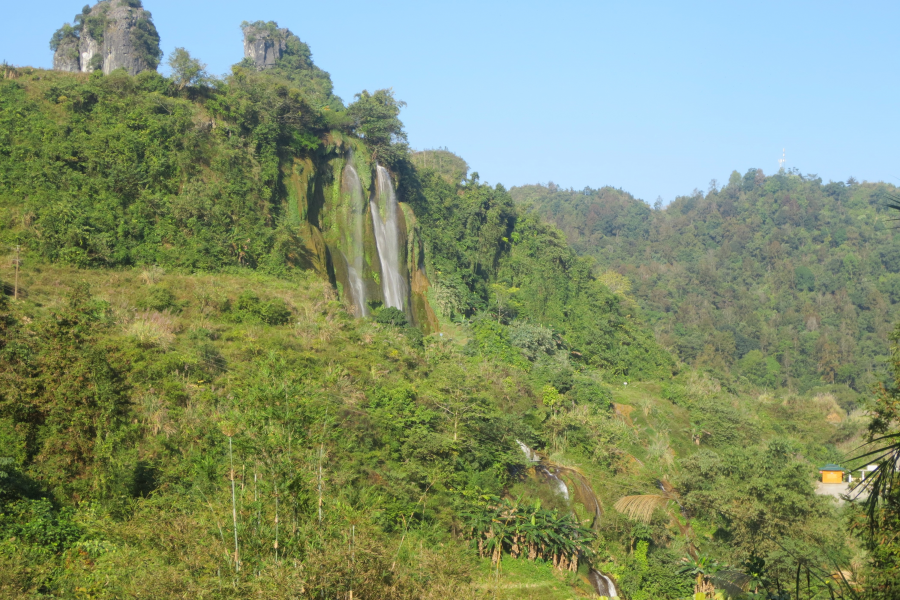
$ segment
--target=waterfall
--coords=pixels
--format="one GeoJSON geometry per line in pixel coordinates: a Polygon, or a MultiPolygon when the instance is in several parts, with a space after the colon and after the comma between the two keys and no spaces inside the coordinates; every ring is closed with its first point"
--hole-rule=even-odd
{"type": "Polygon", "coordinates": [[[541,459],[537,453],[517,438],[516,442],[528,460],[533,463],[541,463],[536,466],[536,470],[544,475],[544,477],[556,487],[558,493],[564,497],[568,501],[570,497],[568,487],[564,481],[557,475],[558,469],[552,466],[548,467],[541,459]]]}
{"type": "Polygon", "coordinates": [[[617,590],[614,583],[611,578],[598,571],[595,569],[591,569],[590,574],[590,580],[598,595],[602,597],[617,598],[618,596],[617,590]]]}
{"type": "MultiPolygon", "coordinates": [[[[535,470],[542,475],[548,484],[555,487],[557,492],[563,496],[568,502],[570,498],[569,489],[564,480],[560,477],[560,473],[571,479],[576,500],[582,503],[586,509],[594,514],[594,526],[598,524],[603,512],[600,503],[587,480],[581,473],[574,469],[557,465],[541,458],[536,452],[521,441],[516,439],[517,444],[528,461],[535,464],[535,470]]],[[[589,574],[589,581],[599,596],[611,598],[618,598],[618,592],[612,579],[598,570],[591,568],[589,574]]]]}
{"type": "Polygon", "coordinates": [[[540,462],[539,456],[530,448],[524,443],[517,439],[516,442],[519,446],[523,453],[529,461],[533,463],[540,462]]]}
{"type": "Polygon", "coordinates": [[[382,286],[385,306],[404,310],[404,300],[406,296],[406,284],[401,276],[398,217],[399,208],[388,170],[378,164],[376,182],[376,197],[371,205],[376,243],[382,268],[382,286]]]}
{"type": "Polygon", "coordinates": [[[352,165],[352,154],[350,154],[343,175],[343,188],[349,191],[351,200],[351,243],[350,248],[352,256],[346,257],[348,277],[357,317],[366,317],[367,311],[364,282],[362,276],[364,259],[363,236],[365,213],[365,203],[363,189],[357,172],[352,165]]]}
{"type": "Polygon", "coordinates": [[[528,460],[533,463],[541,463],[536,468],[547,480],[555,485],[557,492],[561,495],[568,501],[570,497],[568,487],[564,481],[558,476],[556,468],[551,465],[549,469],[542,461],[538,454],[524,443],[517,439],[516,442],[528,460]]]}
{"type": "Polygon", "coordinates": [[[569,499],[569,492],[568,487],[564,481],[555,473],[545,467],[541,466],[540,469],[546,477],[549,480],[556,486],[557,492],[561,495],[568,501],[569,499]]]}

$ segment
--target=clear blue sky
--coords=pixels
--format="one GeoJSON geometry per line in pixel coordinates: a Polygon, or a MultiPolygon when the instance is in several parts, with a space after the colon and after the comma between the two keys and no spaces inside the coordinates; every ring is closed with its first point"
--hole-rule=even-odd
{"type": "MultiPolygon", "coordinates": [[[[666,203],[697,188],[706,190],[711,179],[726,181],[731,171],[758,167],[774,173],[784,146],[788,166],[829,179],[885,180],[900,185],[898,100],[900,2],[705,2],[493,1],[485,2],[323,1],[143,0],[152,12],[166,53],[182,45],[219,75],[242,58],[241,20],[276,20],[310,45],[315,63],[331,73],[337,93],[348,103],[359,90],[391,87],[408,105],[402,115],[413,148],[447,147],[465,158],[484,180],[508,186],[553,181],[566,188],[618,186],[651,203],[660,195],[666,203]]],[[[51,66],[48,40],[53,31],[79,11],[85,0],[7,3],[0,33],[0,59],[18,65],[51,66]]]]}

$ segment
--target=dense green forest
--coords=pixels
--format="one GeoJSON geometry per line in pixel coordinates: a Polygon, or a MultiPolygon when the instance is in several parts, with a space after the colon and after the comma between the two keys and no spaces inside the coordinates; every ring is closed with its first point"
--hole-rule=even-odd
{"type": "MultiPolygon", "coordinates": [[[[773,278],[787,269],[787,249],[772,264],[734,244],[727,259],[773,280],[733,310],[730,355],[701,324],[643,303],[644,288],[588,255],[586,242],[564,226],[546,223],[538,213],[550,190],[488,185],[446,150],[411,153],[399,116],[403,104],[388,90],[362,91],[345,107],[301,41],[292,39],[286,54],[268,71],[240,62],[225,79],[212,79],[184,48],[170,57],[173,74],[75,74],[5,66],[0,84],[0,243],[7,258],[0,269],[0,596],[9,598],[264,597],[305,598],[596,598],[596,576],[603,572],[629,600],[676,599],[715,590],[734,598],[889,597],[895,547],[874,551],[861,508],[815,494],[816,471],[865,439],[867,420],[832,384],[866,385],[887,345],[891,304],[846,305],[872,318],[853,321],[835,299],[848,281],[871,281],[871,293],[882,293],[865,237],[874,225],[859,217],[881,188],[865,185],[844,186],[846,206],[821,223],[845,223],[840,244],[831,229],[779,238],[827,256],[803,262],[813,278],[804,289],[773,278]],[[339,256],[346,223],[344,172],[354,164],[361,182],[380,166],[388,169],[402,204],[410,295],[428,300],[421,312],[371,301],[367,318],[354,311],[339,256]],[[845,340],[871,352],[852,377],[820,369],[806,347],[845,340]],[[814,325],[771,303],[777,289],[803,296],[817,311],[814,325]],[[841,252],[838,274],[821,267],[841,252]],[[769,391],[741,386],[738,375],[769,391]]],[[[659,213],[617,192],[622,209],[591,223],[619,222],[621,257],[653,242],[659,213]]],[[[694,202],[731,198],[732,208],[759,200],[771,181],[798,186],[796,204],[824,202],[823,185],[791,175],[752,177],[694,202]]],[[[663,299],[692,286],[657,280],[663,299]]],[[[771,225],[760,209],[758,227],[774,235],[793,221],[771,225]]],[[[743,298],[739,283],[723,284],[725,298],[743,298]]],[[[880,430],[891,431],[887,395],[880,430]]],[[[648,249],[646,265],[665,264],[648,249]]]]}
{"type": "Polygon", "coordinates": [[[726,186],[678,198],[665,208],[653,208],[621,190],[610,188],[575,191],[540,185],[515,188],[511,193],[518,203],[559,226],[577,254],[595,258],[595,272],[642,307],[660,343],[690,365],[763,388],[787,387],[802,392],[824,385],[842,385],[864,394],[885,376],[889,336],[897,319],[900,300],[900,245],[892,230],[887,204],[897,191],[892,185],[851,181],[823,183],[820,178],[787,171],[768,176],[753,168],[742,176],[735,171],[726,186]]]}

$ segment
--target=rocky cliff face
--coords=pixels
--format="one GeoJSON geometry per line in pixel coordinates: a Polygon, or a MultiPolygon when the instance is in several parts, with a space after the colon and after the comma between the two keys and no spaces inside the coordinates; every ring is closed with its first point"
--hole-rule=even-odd
{"type": "MultiPolygon", "coordinates": [[[[358,272],[366,302],[386,303],[382,283],[385,277],[374,230],[372,201],[377,193],[375,164],[369,151],[360,140],[332,131],[326,138],[325,153],[307,158],[294,160],[293,165],[282,165],[287,195],[287,216],[289,225],[295,227],[304,247],[296,252],[299,264],[329,278],[346,302],[352,306],[358,303],[349,268],[354,254],[361,250],[364,258],[358,272]],[[359,183],[364,198],[363,207],[357,206],[345,175],[348,166],[355,166],[355,178],[359,183]],[[363,225],[361,249],[353,246],[354,218],[361,207],[363,225]]],[[[427,332],[439,331],[439,322],[428,300],[429,281],[425,270],[424,243],[416,217],[411,207],[401,201],[398,226],[399,268],[406,285],[403,309],[410,321],[427,332]]]]}
{"type": "Polygon", "coordinates": [[[286,41],[291,34],[289,30],[285,28],[268,27],[264,24],[247,24],[242,27],[244,35],[244,56],[251,59],[259,71],[275,66],[277,60],[281,58],[287,46],[286,41]]]}
{"type": "Polygon", "coordinates": [[[74,72],[90,72],[100,69],[106,74],[123,67],[129,74],[134,75],[146,70],[156,70],[162,53],[159,48],[159,37],[149,12],[143,9],[139,0],[104,0],[76,16],[76,26],[66,26],[55,34],[51,44],[55,48],[53,69],[74,72]]]}
{"type": "Polygon", "coordinates": [[[76,72],[80,72],[80,51],[78,38],[69,37],[60,43],[54,54],[53,61],[53,69],[61,71],[76,72]]]}

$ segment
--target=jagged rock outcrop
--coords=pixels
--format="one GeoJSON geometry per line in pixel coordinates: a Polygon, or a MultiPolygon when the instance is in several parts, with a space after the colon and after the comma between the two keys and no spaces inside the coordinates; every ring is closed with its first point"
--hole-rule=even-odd
{"type": "Polygon", "coordinates": [[[162,53],[159,47],[159,35],[152,21],[152,15],[142,7],[140,0],[103,0],[75,17],[75,25],[65,25],[55,33],[51,41],[51,47],[54,51],[54,69],[73,72],[90,72],[100,69],[105,75],[121,67],[133,76],[145,70],[155,70],[159,63],[162,53]]]}
{"type": "Polygon", "coordinates": [[[287,38],[293,34],[286,28],[277,28],[268,23],[257,22],[252,24],[246,23],[242,25],[244,36],[244,57],[252,60],[258,71],[273,67],[287,49],[287,38]]]}
{"type": "Polygon", "coordinates": [[[244,36],[244,59],[241,64],[246,68],[253,68],[258,71],[267,71],[289,82],[302,91],[311,105],[320,107],[327,106],[335,110],[343,110],[343,102],[333,95],[333,87],[329,74],[314,64],[309,46],[287,28],[280,28],[275,21],[257,21],[252,23],[244,21],[241,26],[244,36]]]}
{"type": "Polygon", "coordinates": [[[63,40],[58,46],[54,54],[53,61],[53,69],[61,71],[76,72],[80,71],[80,59],[79,38],[70,37],[63,40]]]}

